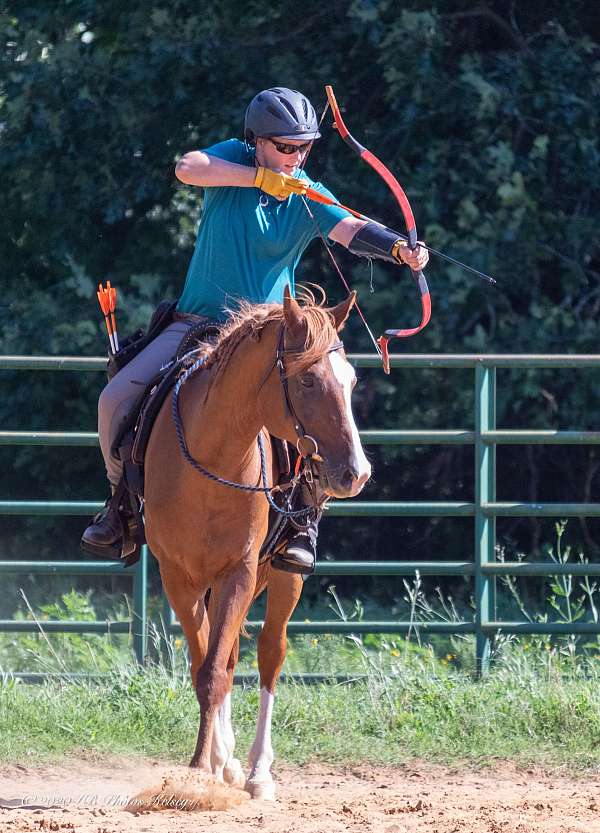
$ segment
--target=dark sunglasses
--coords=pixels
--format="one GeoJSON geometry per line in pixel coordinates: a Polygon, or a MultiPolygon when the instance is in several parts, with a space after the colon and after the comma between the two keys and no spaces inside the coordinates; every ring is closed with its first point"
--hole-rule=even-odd
{"type": "Polygon", "coordinates": [[[293,145],[288,143],[278,142],[268,137],[267,140],[273,144],[278,152],[286,155],[290,155],[296,152],[301,153],[305,152],[311,146],[311,141],[298,145],[293,145]]]}

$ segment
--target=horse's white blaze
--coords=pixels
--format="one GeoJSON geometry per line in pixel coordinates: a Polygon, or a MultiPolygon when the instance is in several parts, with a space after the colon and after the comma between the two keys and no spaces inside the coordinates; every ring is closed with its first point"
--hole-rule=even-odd
{"type": "Polygon", "coordinates": [[[353,496],[359,493],[371,475],[371,466],[366,457],[361,443],[358,430],[353,416],[351,403],[352,385],[355,375],[351,364],[337,351],[328,354],[336,378],[342,387],[346,409],[346,416],[351,429],[354,455],[354,463],[358,476],[352,491],[353,496]]]}
{"type": "Polygon", "coordinates": [[[274,698],[274,694],[270,692],[265,687],[260,690],[260,704],[259,715],[257,723],[255,739],[249,752],[248,760],[250,771],[246,784],[246,789],[256,798],[274,798],[274,785],[270,769],[274,758],[271,736],[271,729],[274,698]]]}

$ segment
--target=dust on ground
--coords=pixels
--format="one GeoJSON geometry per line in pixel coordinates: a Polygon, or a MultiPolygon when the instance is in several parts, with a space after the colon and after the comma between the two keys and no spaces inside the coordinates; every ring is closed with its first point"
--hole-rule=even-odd
{"type": "Polygon", "coordinates": [[[100,761],[78,760],[35,767],[14,765],[0,766],[0,833],[21,833],[25,831],[60,831],[67,833],[245,833],[252,831],[270,833],[600,833],[600,774],[576,778],[536,768],[522,769],[503,761],[483,770],[461,767],[448,768],[420,762],[393,767],[312,764],[301,767],[276,765],[278,799],[274,802],[251,800],[241,791],[228,791],[188,768],[154,760],[110,757],[100,761]]]}

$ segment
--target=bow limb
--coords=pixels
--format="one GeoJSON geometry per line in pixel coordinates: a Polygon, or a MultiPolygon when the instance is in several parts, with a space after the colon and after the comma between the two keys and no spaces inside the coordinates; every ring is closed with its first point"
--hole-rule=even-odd
{"type": "Polygon", "coordinates": [[[385,330],[384,334],[376,339],[381,351],[384,373],[390,374],[390,361],[388,344],[391,338],[404,338],[413,336],[426,327],[431,317],[431,298],[424,273],[422,271],[412,272],[412,273],[417,282],[417,286],[420,294],[422,309],[422,318],[420,323],[417,327],[406,329],[389,329],[385,330]]]}
{"type": "MultiPolygon", "coordinates": [[[[394,175],[381,160],[357,141],[352,135],[345,124],[342,117],[331,85],[326,85],[326,92],[329,104],[332,110],[335,127],[346,144],[377,172],[385,182],[395,198],[402,212],[407,230],[408,245],[412,250],[418,246],[416,225],[411,207],[405,192],[394,175]]],[[[431,298],[424,273],[420,270],[416,271],[411,270],[419,291],[421,301],[422,313],[421,323],[416,327],[407,329],[388,329],[377,341],[381,350],[384,372],[390,373],[388,343],[391,338],[400,338],[409,337],[421,331],[429,322],[431,315],[431,298]]]]}

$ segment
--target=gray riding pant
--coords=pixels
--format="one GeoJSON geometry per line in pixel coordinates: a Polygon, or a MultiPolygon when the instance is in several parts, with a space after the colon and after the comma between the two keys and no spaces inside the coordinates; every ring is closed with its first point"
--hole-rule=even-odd
{"type": "Polygon", "coordinates": [[[163,366],[172,360],[182,339],[194,322],[187,320],[180,320],[171,324],[129,363],[109,382],[100,395],[98,406],[98,427],[101,451],[105,462],[109,483],[115,488],[121,479],[123,468],[121,460],[112,454],[112,448],[129,415],[142,396],[147,386],[163,366]]]}

